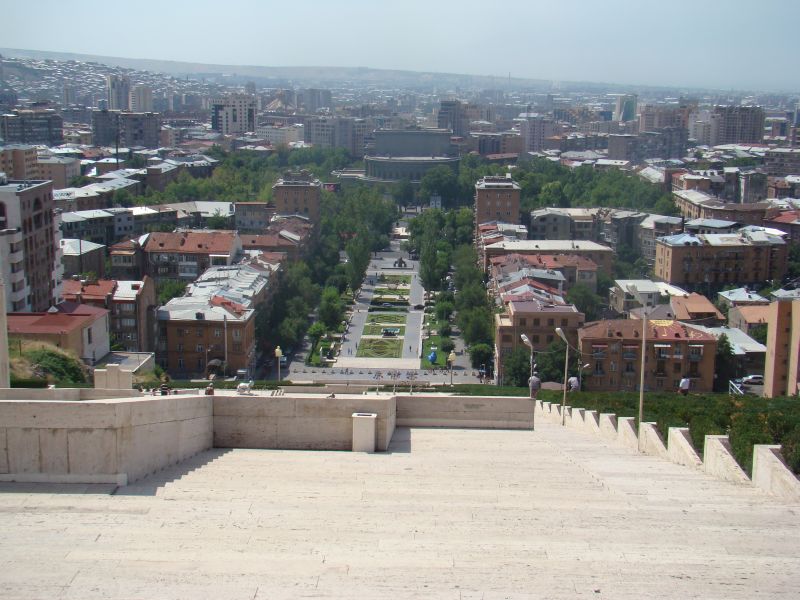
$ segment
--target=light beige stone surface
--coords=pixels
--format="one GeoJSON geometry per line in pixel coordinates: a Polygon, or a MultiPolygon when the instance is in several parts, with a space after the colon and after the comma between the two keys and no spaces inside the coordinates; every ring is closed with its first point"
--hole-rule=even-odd
{"type": "Polygon", "coordinates": [[[609,441],[543,422],[534,431],[398,429],[388,453],[251,450],[210,450],[127,487],[0,484],[0,598],[251,599],[322,598],[573,599],[796,598],[800,577],[798,505],[653,457],[634,453],[609,441]]]}

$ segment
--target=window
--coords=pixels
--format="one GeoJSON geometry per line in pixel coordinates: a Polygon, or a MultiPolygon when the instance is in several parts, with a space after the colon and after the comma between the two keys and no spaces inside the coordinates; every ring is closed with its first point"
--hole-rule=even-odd
{"type": "Polygon", "coordinates": [[[549,320],[548,318],[548,326],[554,326],[555,322],[554,319],[550,318],[549,320]]]}
{"type": "Polygon", "coordinates": [[[92,344],[93,342],[92,329],[90,326],[87,330],[87,340],[89,344],[92,344]]]}
{"type": "Polygon", "coordinates": [[[185,332],[184,329],[180,328],[178,328],[177,331],[177,336],[179,337],[183,337],[185,332]]]}
{"type": "Polygon", "coordinates": [[[673,364],[673,372],[675,373],[679,373],[681,370],[681,364],[677,362],[673,364]]]}
{"type": "Polygon", "coordinates": [[[525,318],[521,318],[519,322],[519,325],[525,327],[527,322],[525,318]]]}
{"type": "Polygon", "coordinates": [[[183,358],[179,358],[177,362],[178,362],[178,369],[183,370],[184,368],[184,362],[183,358]]]}
{"type": "Polygon", "coordinates": [[[136,321],[135,319],[127,318],[123,318],[119,320],[122,327],[135,327],[136,325],[136,321]]]}
{"type": "Polygon", "coordinates": [[[561,321],[561,326],[563,327],[567,326],[568,322],[569,321],[565,318],[562,318],[561,321]]]}
{"type": "Polygon", "coordinates": [[[184,346],[182,343],[178,343],[176,346],[176,350],[179,352],[183,352],[184,350],[184,346]]]}
{"type": "Polygon", "coordinates": [[[222,336],[222,330],[219,328],[215,328],[214,331],[214,337],[218,338],[222,336]]]}
{"type": "Polygon", "coordinates": [[[634,361],[626,361],[625,364],[625,373],[634,373],[635,371],[634,361]]]}
{"type": "Polygon", "coordinates": [[[540,339],[540,336],[538,335],[533,335],[532,338],[532,342],[535,343],[539,343],[540,339]]]}
{"type": "Polygon", "coordinates": [[[605,373],[603,361],[596,361],[595,364],[594,373],[600,375],[604,375],[605,373]]]}
{"type": "Polygon", "coordinates": [[[533,325],[536,327],[540,326],[540,320],[539,318],[535,318],[533,321],[533,325]]]}
{"type": "Polygon", "coordinates": [[[232,345],[232,351],[235,352],[241,352],[242,350],[242,346],[241,342],[234,342],[232,345]]]}
{"type": "Polygon", "coordinates": [[[234,339],[241,339],[241,333],[242,333],[240,329],[234,329],[232,333],[233,340],[234,339]]]}
{"type": "Polygon", "coordinates": [[[201,344],[197,344],[196,347],[196,352],[200,353],[204,352],[204,346],[201,344]]]}
{"type": "Polygon", "coordinates": [[[547,342],[549,343],[553,342],[554,338],[554,336],[552,335],[548,335],[547,338],[547,342]]]}
{"type": "Polygon", "coordinates": [[[197,328],[196,331],[196,336],[199,337],[203,337],[203,329],[201,328],[197,328]]]}

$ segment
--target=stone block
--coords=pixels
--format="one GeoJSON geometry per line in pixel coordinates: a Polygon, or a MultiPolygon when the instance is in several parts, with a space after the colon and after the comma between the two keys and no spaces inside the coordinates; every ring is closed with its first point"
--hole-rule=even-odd
{"type": "Polygon", "coordinates": [[[39,430],[40,458],[40,469],[42,473],[64,474],[69,472],[67,433],[67,429],[52,429],[48,428],[39,430]]]}
{"type": "Polygon", "coordinates": [[[692,443],[690,433],[688,428],[671,427],[668,433],[668,459],[675,463],[696,468],[703,468],[703,463],[692,443]]]}
{"type": "Polygon", "coordinates": [[[597,411],[593,410],[584,410],[584,430],[592,433],[599,434],[600,431],[599,426],[599,417],[597,411]]]}
{"type": "Polygon", "coordinates": [[[619,417],[617,420],[617,442],[625,447],[636,450],[638,450],[638,438],[635,423],[636,419],[633,417],[619,417]]]}
{"type": "Polygon", "coordinates": [[[572,408],[570,418],[568,424],[571,427],[579,430],[583,430],[584,426],[584,408],[572,408]]]}
{"type": "Polygon", "coordinates": [[[352,414],[352,452],[361,452],[374,453],[376,448],[377,424],[377,413],[356,412],[352,414]]]}
{"type": "Polygon", "coordinates": [[[39,430],[32,428],[14,428],[7,428],[6,432],[8,448],[8,472],[13,474],[18,473],[40,473],[40,455],[39,430]]]}
{"type": "Polygon", "coordinates": [[[601,413],[599,417],[599,430],[601,435],[607,439],[616,441],[618,436],[617,431],[617,419],[616,414],[610,413],[601,413]]]}
{"type": "Polygon", "coordinates": [[[800,481],[784,462],[780,453],[781,445],[754,445],[752,480],[753,484],[769,494],[795,501],[800,500],[800,481]]]}
{"type": "Polygon", "coordinates": [[[703,463],[705,472],[722,480],[740,484],[750,483],[750,480],[735,459],[731,451],[728,436],[722,435],[707,435],[705,438],[703,463]]]}
{"type": "Polygon", "coordinates": [[[642,422],[639,428],[639,449],[642,453],[667,459],[669,458],[667,448],[662,439],[658,431],[655,423],[649,422],[642,422]]]}
{"type": "Polygon", "coordinates": [[[111,429],[75,429],[67,432],[69,464],[69,472],[73,474],[112,474],[117,473],[117,453],[116,432],[111,429]]]}

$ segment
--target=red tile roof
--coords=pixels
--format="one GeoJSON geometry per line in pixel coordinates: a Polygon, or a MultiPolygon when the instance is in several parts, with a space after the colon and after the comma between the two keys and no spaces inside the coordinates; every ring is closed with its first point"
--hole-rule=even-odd
{"type": "Polygon", "coordinates": [[[185,254],[229,254],[233,251],[235,232],[227,231],[211,231],[207,232],[197,231],[186,231],[182,232],[154,232],[149,235],[145,245],[145,252],[179,252],[185,254]]]}
{"type": "MultiPolygon", "coordinates": [[[[587,323],[580,331],[580,339],[607,339],[614,338],[625,340],[641,339],[642,320],[617,319],[615,320],[604,320],[587,323]]],[[[654,320],[648,322],[647,340],[671,340],[713,341],[717,339],[712,335],[675,320],[654,320]]]]}
{"type": "Polygon", "coordinates": [[[58,312],[22,313],[9,313],[7,317],[9,334],[65,334],[89,325],[110,311],[89,305],[70,302],[65,302],[57,306],[58,312]]]}
{"type": "Polygon", "coordinates": [[[98,280],[91,283],[83,283],[80,281],[68,279],[63,282],[63,288],[62,288],[64,299],[70,301],[79,301],[78,295],[85,300],[93,300],[100,301],[104,300],[109,296],[113,295],[117,285],[116,280],[98,280]]]}

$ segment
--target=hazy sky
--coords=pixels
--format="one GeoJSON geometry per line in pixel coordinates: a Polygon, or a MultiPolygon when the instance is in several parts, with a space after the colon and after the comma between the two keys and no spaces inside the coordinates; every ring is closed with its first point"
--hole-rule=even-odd
{"type": "Polygon", "coordinates": [[[561,81],[580,81],[750,89],[800,90],[798,24],[800,20],[800,0],[447,0],[300,0],[275,2],[271,0],[139,0],[135,2],[42,0],[23,2],[6,0],[0,7],[3,23],[0,45],[5,47],[223,64],[281,66],[355,66],[489,75],[529,77],[561,81]]]}

